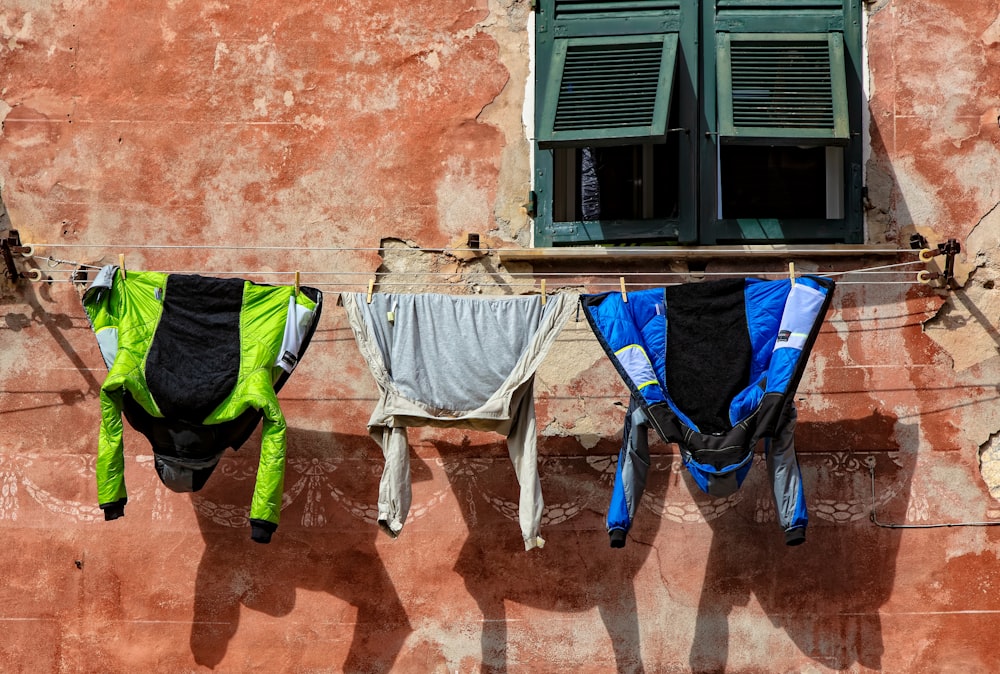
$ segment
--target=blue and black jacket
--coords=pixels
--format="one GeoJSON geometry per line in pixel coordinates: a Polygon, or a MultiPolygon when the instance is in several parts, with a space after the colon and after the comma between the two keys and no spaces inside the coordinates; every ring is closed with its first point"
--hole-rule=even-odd
{"type": "Polygon", "coordinates": [[[741,485],[751,465],[756,441],[767,438],[768,463],[780,522],[789,545],[803,543],[807,515],[793,442],[795,411],[792,399],[832,297],[834,282],[826,278],[806,276],[795,280],[728,279],[630,292],[626,300],[620,292],[584,295],[580,299],[594,333],[632,393],[608,520],[612,547],[622,547],[644,489],[649,460],[645,430],[651,425],[663,440],[678,444],[684,464],[701,490],[717,497],[731,494],[741,485]]]}

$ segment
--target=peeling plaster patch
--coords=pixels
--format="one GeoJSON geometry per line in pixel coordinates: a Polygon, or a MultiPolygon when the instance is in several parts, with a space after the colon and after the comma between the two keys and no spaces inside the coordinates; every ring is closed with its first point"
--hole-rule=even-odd
{"type": "Polygon", "coordinates": [[[557,338],[556,345],[561,343],[561,347],[551,349],[538,370],[540,378],[545,381],[560,384],[565,384],[575,381],[585,373],[591,371],[595,364],[603,360],[604,354],[589,326],[582,318],[578,323],[571,318],[557,338]]]}
{"type": "Polygon", "coordinates": [[[377,64],[380,60],[380,55],[377,51],[371,50],[367,50],[361,49],[350,55],[349,62],[353,65],[364,65],[371,66],[377,64]]]}
{"type": "Polygon", "coordinates": [[[896,180],[902,202],[895,204],[896,218],[899,224],[903,226],[910,224],[924,225],[935,221],[939,213],[946,212],[945,204],[936,196],[937,186],[927,181],[915,165],[913,157],[900,157],[895,162],[896,180]]]}
{"type": "Polygon", "coordinates": [[[925,323],[925,332],[953,358],[955,370],[963,370],[995,357],[1000,353],[1000,208],[995,207],[974,228],[965,242],[965,260],[963,266],[967,270],[968,278],[963,287],[950,292],[940,311],[925,323]]]}
{"type": "Polygon", "coordinates": [[[301,114],[294,117],[294,122],[309,131],[314,132],[324,129],[326,126],[326,120],[319,116],[314,114],[306,115],[301,114]]]}
{"type": "MultiPolygon", "coordinates": [[[[450,284],[449,294],[514,295],[510,286],[516,281],[499,263],[496,257],[489,254],[467,260],[458,259],[450,255],[423,251],[416,243],[395,238],[383,238],[380,242],[383,260],[376,272],[379,280],[375,287],[377,291],[381,282],[392,283],[392,292],[402,293],[425,292],[444,283],[450,284]]],[[[489,247],[495,247],[496,241],[482,241],[489,247]]],[[[357,226],[352,231],[360,231],[357,226]]]]}
{"type": "Polygon", "coordinates": [[[487,202],[488,192],[468,166],[463,158],[452,155],[448,159],[444,174],[436,189],[437,209],[440,229],[445,232],[458,232],[466,230],[476,231],[481,225],[483,207],[487,202]]]}
{"type": "Polygon", "coordinates": [[[892,406],[891,414],[896,418],[893,428],[893,436],[896,446],[902,451],[910,451],[917,452],[923,444],[922,431],[920,423],[910,423],[909,420],[914,418],[914,408],[904,404],[892,406]]]}
{"type": "MultiPolygon", "coordinates": [[[[970,191],[969,198],[973,199],[974,208],[985,212],[1000,199],[1000,180],[996,177],[1000,176],[1000,156],[995,145],[988,140],[981,140],[968,147],[961,153],[952,153],[944,156],[942,164],[948,174],[952,176],[954,184],[963,186],[970,191]]],[[[981,123],[976,120],[977,129],[981,123]]]]}
{"type": "Polygon", "coordinates": [[[262,68],[263,74],[270,76],[275,75],[276,55],[275,57],[276,48],[270,35],[262,35],[258,40],[257,44],[248,46],[248,50],[258,66],[262,68]]]}
{"type": "Polygon", "coordinates": [[[540,433],[541,437],[574,437],[584,449],[590,450],[597,446],[604,435],[605,430],[595,420],[596,415],[588,412],[580,411],[574,419],[555,419],[541,429],[540,433]]]}
{"type": "Polygon", "coordinates": [[[352,74],[346,78],[345,90],[353,92],[362,92],[352,96],[349,104],[351,109],[359,113],[372,114],[394,110],[399,107],[399,87],[401,78],[399,75],[393,76],[383,73],[371,76],[352,74]]]}
{"type": "Polygon", "coordinates": [[[895,186],[895,181],[890,170],[886,170],[880,161],[869,161],[867,168],[866,183],[868,191],[868,198],[871,206],[866,215],[870,235],[875,235],[872,219],[876,219],[883,228],[892,223],[891,218],[887,218],[895,186]]]}
{"type": "MultiPolygon", "coordinates": [[[[930,506],[925,517],[920,518],[927,523],[935,521],[960,522],[973,522],[982,521],[990,507],[989,501],[984,498],[981,487],[974,478],[974,474],[963,460],[955,461],[950,457],[923,453],[914,468],[914,480],[911,486],[911,499],[916,494],[930,506]]],[[[966,554],[981,554],[989,544],[989,540],[974,528],[955,529],[951,534],[945,555],[947,561],[966,554]]]]}
{"type": "Polygon", "coordinates": [[[985,65],[982,49],[974,48],[968,39],[969,32],[960,17],[944,8],[924,4],[899,11],[899,21],[905,28],[908,39],[907,49],[899,54],[899,67],[896,72],[900,82],[911,92],[912,113],[922,118],[952,122],[934,125],[951,138],[958,140],[967,135],[964,130],[968,125],[958,121],[964,117],[958,113],[968,108],[969,101],[980,99],[981,74],[985,65]],[[947,78],[938,77],[941,62],[949,64],[947,78]],[[936,29],[930,33],[922,28],[932,24],[936,29]]]}
{"type": "Polygon", "coordinates": [[[1000,43],[1000,15],[999,13],[996,19],[984,32],[981,38],[985,45],[991,47],[999,43],[1000,43]]]}
{"type": "MultiPolygon", "coordinates": [[[[277,104],[285,98],[285,88],[277,90],[274,84],[280,70],[285,64],[281,61],[281,57],[272,35],[261,35],[252,43],[241,42],[231,46],[221,40],[217,43],[214,57],[213,70],[220,84],[218,92],[212,94],[212,102],[218,104],[222,86],[225,86],[227,96],[235,90],[252,103],[255,116],[266,116],[272,104],[277,104]]],[[[289,72],[294,87],[296,75],[301,78],[301,72],[289,72]]]]}
{"type": "Polygon", "coordinates": [[[495,40],[499,50],[499,60],[509,75],[504,87],[494,100],[485,106],[478,119],[494,126],[503,134],[504,144],[500,159],[500,169],[493,212],[494,219],[502,235],[524,246],[531,246],[531,222],[523,205],[531,188],[533,158],[528,138],[530,131],[533,90],[534,14],[530,9],[530,4],[513,0],[488,0],[489,11],[484,19],[476,25],[476,31],[487,34],[495,40]]]}
{"type": "Polygon", "coordinates": [[[167,46],[171,45],[175,40],[177,35],[176,31],[172,30],[167,24],[166,21],[161,19],[160,23],[161,35],[167,46]]]}
{"type": "Polygon", "coordinates": [[[6,16],[0,16],[0,38],[10,51],[13,51],[22,47],[21,43],[30,41],[33,35],[34,15],[30,12],[26,12],[23,16],[20,29],[14,30],[10,25],[6,16]]]}
{"type": "Polygon", "coordinates": [[[423,57],[422,60],[427,66],[434,70],[438,70],[441,64],[440,59],[436,51],[431,51],[423,57]]]}
{"type": "MultiPolygon", "coordinates": [[[[988,539],[973,528],[967,527],[953,531],[948,543],[945,553],[945,562],[971,555],[978,556],[984,553],[994,551],[988,539]]],[[[980,521],[982,517],[976,516],[974,521],[980,521]]],[[[977,671],[974,667],[963,671],[977,671]]],[[[987,671],[983,668],[978,671],[987,671]]]]}
{"type": "Polygon", "coordinates": [[[6,118],[13,108],[9,105],[4,100],[0,99],[0,137],[2,137],[4,131],[3,124],[6,118]]]}
{"type": "Polygon", "coordinates": [[[218,71],[222,57],[229,54],[229,50],[226,43],[220,41],[216,46],[213,67],[213,72],[218,71]]]}
{"type": "Polygon", "coordinates": [[[795,396],[796,403],[800,409],[808,408],[812,412],[819,414],[835,406],[833,396],[815,394],[823,390],[824,375],[827,371],[828,359],[820,353],[813,353],[810,357],[809,364],[804,372],[795,396]]]}
{"type": "Polygon", "coordinates": [[[294,96],[292,91],[288,90],[284,91],[283,100],[285,107],[292,107],[294,104],[294,96]]]}
{"type": "Polygon", "coordinates": [[[995,499],[1000,500],[1000,430],[990,435],[987,442],[979,447],[979,464],[981,475],[991,495],[995,499]]]}

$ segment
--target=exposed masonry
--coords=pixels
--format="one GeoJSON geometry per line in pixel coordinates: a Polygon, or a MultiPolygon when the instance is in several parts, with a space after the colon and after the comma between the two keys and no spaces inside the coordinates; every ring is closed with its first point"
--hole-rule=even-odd
{"type": "Polygon", "coordinates": [[[1000,270],[1000,204],[995,203],[980,220],[963,243],[963,251],[955,266],[955,288],[948,293],[938,313],[924,323],[925,332],[954,359],[954,368],[960,371],[1000,355],[1000,293],[996,292],[1000,270]]]}
{"type": "Polygon", "coordinates": [[[3,232],[11,228],[11,223],[3,201],[2,192],[3,186],[1,178],[0,181],[0,232],[3,232]]]}
{"type": "Polygon", "coordinates": [[[375,291],[399,293],[432,292],[455,294],[524,294],[531,291],[530,287],[518,287],[517,283],[530,284],[530,279],[517,280],[499,265],[496,257],[489,252],[490,242],[481,240],[482,253],[469,251],[465,240],[453,242],[449,252],[425,251],[412,242],[394,238],[383,238],[381,242],[383,261],[375,273],[377,281],[374,287],[375,291]]]}
{"type": "Polygon", "coordinates": [[[531,188],[530,147],[522,121],[522,109],[525,85],[529,77],[530,54],[524,37],[533,4],[522,0],[488,0],[489,11],[487,16],[476,28],[489,35],[497,42],[500,61],[509,73],[508,81],[495,98],[483,108],[476,120],[495,126],[504,136],[504,146],[501,152],[496,198],[493,208],[493,217],[501,236],[523,246],[531,246],[531,225],[523,206],[531,188]]]}
{"type": "MultiPolygon", "coordinates": [[[[956,262],[956,287],[948,293],[938,312],[924,323],[924,332],[952,357],[955,371],[962,371],[978,365],[984,365],[1000,356],[1000,202],[992,206],[973,228],[963,245],[963,255],[956,262]]],[[[981,476],[993,497],[1000,499],[1000,430],[995,419],[973,414],[966,417],[967,431],[971,438],[989,438],[979,445],[978,459],[981,476]]]]}
{"type": "Polygon", "coordinates": [[[1000,499],[1000,430],[991,435],[988,441],[979,447],[979,464],[981,475],[991,494],[995,499],[1000,499]]]}
{"type": "MultiPolygon", "coordinates": [[[[2,196],[3,181],[0,177],[0,236],[6,236],[8,230],[12,227],[2,196]]],[[[0,272],[0,297],[7,297],[13,289],[14,285],[12,281],[7,278],[6,274],[0,272]]]]}

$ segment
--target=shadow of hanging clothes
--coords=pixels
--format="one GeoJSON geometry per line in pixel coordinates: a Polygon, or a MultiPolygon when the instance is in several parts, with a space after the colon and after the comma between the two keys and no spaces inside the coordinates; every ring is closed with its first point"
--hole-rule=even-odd
{"type": "MultiPolygon", "coordinates": [[[[460,444],[434,442],[469,532],[454,567],[482,614],[480,671],[495,674],[521,669],[532,658],[526,651],[537,639],[523,633],[520,623],[510,621],[506,601],[555,613],[581,613],[597,608],[612,645],[614,671],[633,674],[644,673],[635,577],[646,562],[653,545],[637,543],[625,551],[609,549],[603,511],[614,472],[614,449],[609,441],[589,450],[586,456],[561,454],[540,460],[545,507],[542,523],[546,541],[543,551],[521,552],[516,531],[509,524],[517,518],[516,481],[501,443],[474,445],[468,439],[460,444]],[[509,652],[519,652],[525,661],[509,663],[509,652]]],[[[660,522],[649,517],[635,528],[643,540],[653,541],[660,522]]],[[[565,634],[559,639],[564,644],[587,638],[584,634],[565,634]]]]}
{"type": "MultiPolygon", "coordinates": [[[[251,490],[257,458],[252,440],[235,455],[224,456],[217,476],[200,493],[191,496],[205,545],[197,570],[190,647],[197,664],[213,668],[225,661],[230,642],[239,630],[243,611],[250,610],[274,617],[288,616],[296,610],[296,594],[301,590],[328,594],[350,606],[332,602],[310,621],[307,616],[294,622],[304,630],[299,636],[311,643],[328,641],[326,665],[345,672],[390,672],[412,627],[392,581],[374,544],[379,530],[366,518],[365,503],[374,503],[378,478],[374,471],[356,471],[357,466],[376,465],[381,452],[369,437],[288,429],[288,434],[289,453],[283,513],[282,536],[268,547],[256,544],[245,536],[247,492],[251,490]],[[345,654],[338,646],[346,626],[353,624],[353,635],[345,654]]],[[[293,671],[309,649],[290,649],[284,646],[280,649],[283,660],[274,667],[293,671]]],[[[267,662],[266,653],[261,653],[261,663],[267,662]]]]}
{"type": "MultiPolygon", "coordinates": [[[[773,501],[763,465],[754,465],[743,487],[745,498],[723,516],[705,515],[712,533],[689,660],[691,672],[718,672],[748,664],[731,661],[732,648],[746,639],[760,639],[759,629],[748,635],[734,631],[735,612],[755,598],[772,625],[784,631],[802,654],[822,666],[841,672],[859,666],[880,672],[884,649],[879,608],[887,601],[893,588],[901,531],[876,528],[869,521],[871,491],[866,458],[874,457],[885,482],[879,511],[902,520],[905,516],[916,457],[916,447],[900,447],[895,437],[912,437],[894,418],[876,413],[866,418],[840,422],[799,423],[797,450],[810,509],[808,539],[801,547],[786,547],[775,522],[773,501]]],[[[694,481],[685,476],[693,495],[699,493],[694,481]]],[[[774,651],[775,661],[787,666],[774,651]]]]}

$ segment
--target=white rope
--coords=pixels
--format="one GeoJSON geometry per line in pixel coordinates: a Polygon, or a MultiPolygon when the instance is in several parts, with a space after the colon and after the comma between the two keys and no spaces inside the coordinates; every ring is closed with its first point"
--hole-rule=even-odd
{"type": "MultiPolygon", "coordinates": [[[[431,283],[417,282],[413,283],[397,282],[378,282],[376,286],[376,292],[382,289],[391,287],[410,288],[417,286],[423,288],[441,287],[448,288],[454,288],[456,283],[431,283]]],[[[537,290],[539,286],[534,283],[480,283],[473,281],[469,281],[469,287],[524,288],[537,290]]],[[[848,281],[838,282],[837,286],[848,285],[910,285],[921,284],[917,279],[909,281],[848,281]]],[[[301,284],[317,287],[332,287],[365,289],[367,285],[356,282],[324,282],[320,281],[301,284]]],[[[563,286],[549,286],[548,291],[555,292],[561,289],[572,289],[584,285],[590,288],[621,288],[619,283],[582,283],[574,285],[570,284],[563,286]]],[[[673,283],[652,284],[648,283],[632,284],[630,290],[640,289],[645,286],[658,287],[662,286],[683,285],[683,282],[673,283]]],[[[34,282],[43,283],[66,283],[67,279],[42,278],[34,282]]]]}
{"type": "MultiPolygon", "coordinates": [[[[367,278],[383,276],[402,277],[443,277],[483,275],[494,276],[498,271],[469,269],[452,271],[390,271],[386,272],[348,271],[310,271],[246,270],[242,271],[204,270],[157,270],[165,274],[196,274],[248,276],[253,275],[275,275],[282,276],[295,274],[315,276],[361,276],[367,278]]],[[[773,276],[784,277],[789,273],[785,270],[750,271],[738,270],[719,272],[689,271],[672,271],[644,272],[640,271],[614,272],[502,272],[513,277],[550,278],[557,277],[561,278],[568,277],[580,278],[611,277],[641,278],[679,276],[773,276]]],[[[832,272],[815,272],[811,275],[823,277],[839,276],[851,274],[890,274],[907,273],[890,269],[921,263],[917,261],[903,263],[832,272]]],[[[78,268],[99,269],[101,265],[91,265],[73,261],[35,255],[35,259],[70,265],[78,268]]],[[[49,269],[54,272],[75,272],[75,269],[61,269],[53,267],[49,269]]]]}
{"type": "MultiPolygon", "coordinates": [[[[788,271],[752,271],[706,272],[695,271],[679,272],[584,272],[577,273],[517,272],[478,270],[471,270],[448,272],[428,271],[424,272],[386,271],[369,272],[361,271],[307,271],[299,270],[300,276],[349,276],[369,278],[390,277],[448,277],[461,276],[465,278],[479,276],[495,276],[500,273],[513,277],[545,278],[550,279],[554,277],[565,278],[641,278],[679,276],[730,276],[743,277],[770,276],[787,277],[788,271]]],[[[257,275],[268,276],[293,276],[296,271],[256,270],[233,271],[195,270],[155,270],[163,274],[196,274],[218,276],[226,275],[247,276],[257,275]]],[[[857,269],[849,271],[827,273],[797,274],[797,277],[809,275],[824,277],[839,275],[894,275],[913,272],[857,269]]],[[[88,265],[67,261],[57,261],[67,264],[90,269],[101,269],[96,265],[88,265]]],[[[47,270],[54,273],[74,273],[76,269],[57,268],[53,267],[47,270]]]]}
{"type": "MultiPolygon", "coordinates": [[[[408,271],[392,272],[340,271],[272,271],[268,270],[232,271],[179,270],[159,272],[166,274],[201,274],[219,276],[286,276],[298,274],[300,279],[305,276],[350,276],[376,280],[379,288],[420,286],[425,287],[453,287],[454,283],[418,281],[414,283],[382,281],[378,278],[414,277],[418,279],[461,276],[465,282],[483,287],[536,288],[536,283],[479,282],[476,277],[485,276],[492,279],[498,271],[470,269],[450,272],[433,271],[419,272],[408,271]]],[[[757,271],[705,272],[701,271],[621,272],[557,272],[545,273],[523,272],[503,272],[514,278],[527,277],[540,280],[554,277],[564,279],[569,277],[581,279],[579,283],[566,285],[584,285],[591,288],[620,287],[621,279],[630,278],[633,286],[654,285],[679,285],[670,283],[656,284],[653,279],[674,276],[725,276],[729,277],[766,276],[785,277],[789,273],[784,270],[757,271]],[[617,283],[582,280],[606,277],[620,279],[617,283]]],[[[852,275],[887,275],[907,273],[899,268],[925,263],[918,259],[914,261],[834,272],[815,272],[815,276],[826,277],[852,275]]],[[[100,269],[100,266],[46,256],[32,255],[33,259],[46,261],[50,273],[70,273],[69,280],[75,280],[75,275],[82,269],[100,269]],[[52,263],[70,265],[73,269],[53,268],[52,263]]],[[[838,281],[839,285],[910,285],[921,283],[919,277],[912,280],[880,281],[838,281]]],[[[310,285],[330,287],[361,287],[359,282],[335,282],[317,281],[310,285]]],[[[384,250],[379,248],[332,248],[329,250],[384,250]]],[[[195,248],[192,246],[140,246],[147,248],[195,248]]],[[[53,283],[68,279],[40,278],[37,282],[53,283]]],[[[61,244],[67,247],[85,247],[89,244],[61,244]]],[[[229,247],[239,249],[258,249],[262,248],[229,247]]],[[[442,249],[420,249],[425,251],[442,249]]]]}
{"type": "MultiPolygon", "coordinates": [[[[384,247],[344,247],[260,246],[167,244],[79,243],[33,243],[27,244],[38,248],[44,247],[61,248],[95,248],[116,250],[174,250],[178,249],[199,250],[241,250],[264,251],[329,252],[380,252],[388,250],[398,252],[429,253],[473,252],[483,253],[514,252],[524,252],[528,250],[543,250],[522,247],[502,248],[422,248],[401,247],[397,248],[384,247]]],[[[627,251],[631,254],[647,254],[688,256],[691,252],[683,247],[607,246],[573,246],[573,250],[590,250],[627,251]]],[[[832,253],[845,254],[845,249],[790,248],[779,251],[789,256],[832,253]]],[[[859,256],[867,254],[919,254],[921,250],[905,248],[869,248],[857,251],[859,256]]]]}

